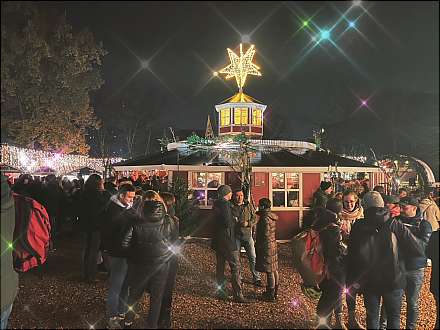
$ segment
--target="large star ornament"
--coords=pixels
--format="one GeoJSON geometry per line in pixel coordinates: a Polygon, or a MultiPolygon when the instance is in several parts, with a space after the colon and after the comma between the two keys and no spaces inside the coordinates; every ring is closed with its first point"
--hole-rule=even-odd
{"type": "Polygon", "coordinates": [[[239,89],[241,92],[245,82],[248,74],[251,75],[261,76],[261,73],[259,71],[260,68],[256,65],[251,62],[255,53],[254,45],[251,45],[244,55],[242,45],[240,43],[240,56],[234,53],[231,49],[227,49],[229,56],[231,64],[220,70],[219,73],[226,74],[226,79],[230,78],[235,77],[239,89]]]}

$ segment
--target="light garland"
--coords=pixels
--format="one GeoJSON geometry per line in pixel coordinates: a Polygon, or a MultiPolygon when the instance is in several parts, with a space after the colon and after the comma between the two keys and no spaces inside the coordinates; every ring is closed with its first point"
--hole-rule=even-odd
{"type": "MultiPolygon", "coordinates": [[[[82,168],[87,167],[100,172],[104,172],[104,160],[100,158],[92,158],[82,155],[69,155],[42,151],[12,146],[5,144],[1,144],[1,164],[9,166],[26,173],[34,173],[39,170],[45,168],[50,168],[58,175],[64,175],[78,170],[82,168]]],[[[110,158],[110,163],[114,163],[124,160],[121,158],[110,158]]]]}

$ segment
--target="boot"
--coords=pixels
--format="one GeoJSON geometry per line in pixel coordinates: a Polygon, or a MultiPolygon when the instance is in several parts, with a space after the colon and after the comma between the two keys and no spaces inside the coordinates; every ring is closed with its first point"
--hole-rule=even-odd
{"type": "Polygon", "coordinates": [[[245,298],[244,297],[242,293],[239,293],[234,296],[234,301],[240,303],[248,303],[249,301],[245,298]]]}
{"type": "Polygon", "coordinates": [[[274,298],[277,299],[278,295],[278,291],[279,285],[277,285],[279,284],[275,285],[274,292],[274,298]]]}
{"type": "Polygon", "coordinates": [[[364,329],[359,323],[356,318],[356,317],[355,313],[351,312],[349,312],[348,325],[349,328],[352,329],[364,329]]]}
{"type": "Polygon", "coordinates": [[[348,330],[344,322],[343,318],[343,314],[341,313],[335,313],[335,320],[334,329],[337,329],[348,330]]]}
{"type": "Polygon", "coordinates": [[[262,299],[269,302],[275,302],[275,290],[274,288],[266,287],[266,291],[262,294],[262,299]]]}

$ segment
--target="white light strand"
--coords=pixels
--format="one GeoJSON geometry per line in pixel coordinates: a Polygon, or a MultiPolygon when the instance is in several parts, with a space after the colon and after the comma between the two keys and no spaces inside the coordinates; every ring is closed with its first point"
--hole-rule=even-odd
{"type": "MultiPolygon", "coordinates": [[[[50,168],[58,175],[64,175],[78,170],[87,167],[100,172],[104,172],[104,161],[100,158],[92,158],[82,155],[68,155],[64,154],[41,151],[2,144],[1,147],[1,164],[6,165],[21,171],[28,173],[34,173],[39,170],[45,168],[50,168]]],[[[109,158],[112,164],[124,160],[121,158],[109,158]]]]}

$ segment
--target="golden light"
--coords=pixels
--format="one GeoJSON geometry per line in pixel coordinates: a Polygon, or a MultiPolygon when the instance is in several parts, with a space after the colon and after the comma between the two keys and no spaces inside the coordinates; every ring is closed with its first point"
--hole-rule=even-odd
{"type": "Polygon", "coordinates": [[[240,44],[240,52],[239,56],[232,51],[231,49],[227,49],[231,64],[230,64],[218,72],[226,75],[226,79],[231,79],[229,78],[235,77],[240,93],[246,81],[247,75],[252,75],[259,76],[263,75],[259,71],[260,68],[252,62],[253,57],[256,51],[254,45],[251,45],[244,54],[242,44],[240,44]]]}

